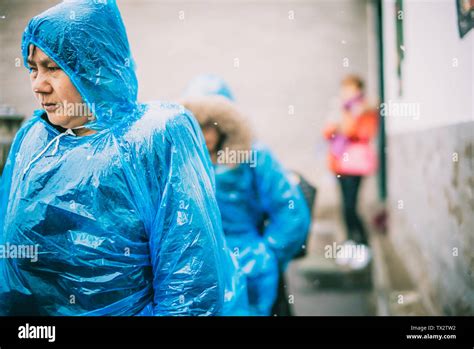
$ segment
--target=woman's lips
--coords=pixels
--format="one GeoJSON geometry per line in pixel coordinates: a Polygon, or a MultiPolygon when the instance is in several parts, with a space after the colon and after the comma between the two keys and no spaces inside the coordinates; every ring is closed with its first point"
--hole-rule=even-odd
{"type": "Polygon", "coordinates": [[[43,108],[48,112],[54,112],[57,108],[58,110],[59,105],[58,104],[48,103],[47,104],[43,104],[43,108]]]}

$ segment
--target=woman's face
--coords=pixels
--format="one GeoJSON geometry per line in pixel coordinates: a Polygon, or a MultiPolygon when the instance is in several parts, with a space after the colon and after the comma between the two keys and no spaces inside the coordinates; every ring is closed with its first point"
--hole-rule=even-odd
{"type": "Polygon", "coordinates": [[[219,144],[220,138],[219,133],[215,127],[211,127],[207,126],[209,127],[205,127],[202,129],[207,148],[209,152],[209,153],[213,154],[217,152],[217,145],[219,144]]]}
{"type": "Polygon", "coordinates": [[[66,129],[80,126],[86,123],[91,116],[90,112],[85,105],[81,96],[65,72],[50,58],[39,48],[30,44],[28,61],[31,85],[35,96],[42,108],[46,110],[49,121],[53,124],[62,127],[66,129]]]}
{"type": "Polygon", "coordinates": [[[341,98],[343,103],[345,103],[354,99],[358,96],[360,95],[361,91],[357,85],[352,83],[346,83],[341,86],[341,98]]]}

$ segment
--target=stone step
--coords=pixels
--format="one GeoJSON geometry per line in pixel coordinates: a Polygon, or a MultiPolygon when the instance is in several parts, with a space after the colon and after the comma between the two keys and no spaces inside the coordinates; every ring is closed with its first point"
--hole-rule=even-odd
{"type": "Polygon", "coordinates": [[[312,286],[322,289],[369,289],[372,287],[371,278],[371,263],[366,268],[359,270],[354,270],[347,266],[341,266],[336,264],[334,259],[325,258],[323,255],[309,255],[297,262],[297,270],[312,286]]]}

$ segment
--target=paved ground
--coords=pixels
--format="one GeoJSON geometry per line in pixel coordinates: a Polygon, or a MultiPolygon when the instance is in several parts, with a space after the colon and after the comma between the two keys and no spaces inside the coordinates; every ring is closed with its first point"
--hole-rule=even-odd
{"type": "Polygon", "coordinates": [[[370,289],[364,289],[360,290],[354,289],[335,288],[329,289],[321,289],[317,287],[317,282],[314,284],[299,272],[297,263],[292,263],[287,272],[287,277],[289,290],[288,294],[294,296],[294,303],[293,308],[295,316],[320,316],[324,315],[331,316],[352,316],[375,315],[375,311],[372,299],[372,293],[370,289]]]}
{"type": "Polygon", "coordinates": [[[287,270],[288,294],[293,296],[293,307],[294,315],[299,316],[356,316],[375,315],[375,303],[370,281],[371,277],[368,272],[360,273],[353,273],[342,270],[334,264],[333,260],[329,260],[323,257],[324,246],[335,241],[341,241],[343,232],[340,220],[335,217],[329,220],[319,220],[318,224],[313,227],[312,237],[309,242],[308,255],[303,259],[292,262],[287,270]]]}

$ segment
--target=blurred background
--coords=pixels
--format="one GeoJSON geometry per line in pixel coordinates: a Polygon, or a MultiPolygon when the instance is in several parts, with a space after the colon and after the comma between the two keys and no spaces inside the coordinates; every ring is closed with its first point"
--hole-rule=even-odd
{"type": "MultiPolygon", "coordinates": [[[[288,289],[296,315],[474,315],[474,281],[473,60],[472,0],[401,1],[347,0],[256,1],[236,0],[204,1],[118,0],[137,67],[140,100],[174,100],[180,97],[191,78],[202,73],[214,73],[224,78],[232,88],[239,107],[244,111],[259,139],[268,144],[286,168],[301,172],[318,190],[307,256],[292,263],[288,271],[288,289]],[[377,142],[380,167],[378,173],[363,182],[359,209],[369,229],[374,258],[369,268],[356,272],[339,267],[324,257],[324,246],[345,239],[340,208],[339,188],[326,163],[327,145],[322,136],[323,125],[339,115],[339,84],[347,74],[357,74],[365,80],[367,98],[382,112],[377,142]]],[[[12,137],[21,123],[37,107],[21,57],[20,47],[22,33],[30,18],[59,2],[47,0],[0,0],[0,170],[12,137]]]]}

